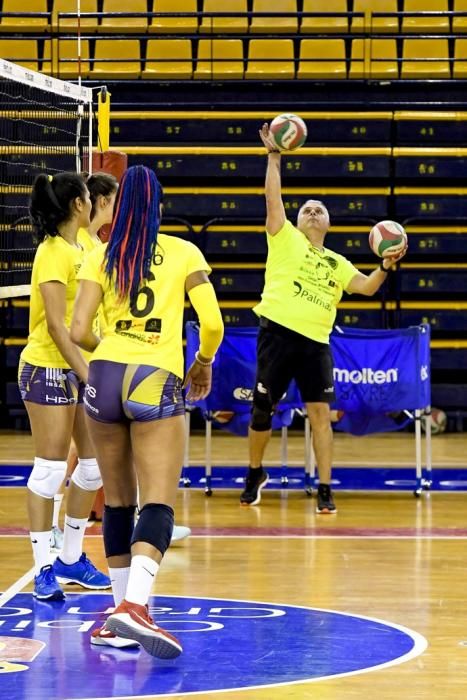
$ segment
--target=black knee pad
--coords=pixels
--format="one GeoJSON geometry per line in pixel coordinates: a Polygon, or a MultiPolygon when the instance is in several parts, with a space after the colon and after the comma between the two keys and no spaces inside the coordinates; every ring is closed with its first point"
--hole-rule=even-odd
{"type": "Polygon", "coordinates": [[[131,541],[133,533],[136,507],[135,505],[126,507],[113,507],[105,505],[104,510],[102,527],[105,551],[107,559],[109,557],[130,554],[131,548],[131,541]]]}
{"type": "Polygon", "coordinates": [[[162,504],[148,503],[140,511],[139,518],[134,530],[131,544],[141,541],[147,542],[153,546],[163,555],[170,545],[174,523],[174,510],[169,506],[162,504]]]}
{"type": "Polygon", "coordinates": [[[250,425],[251,429],[260,432],[270,430],[272,425],[272,417],[274,413],[274,407],[267,398],[259,401],[255,398],[254,400],[250,425]]]}

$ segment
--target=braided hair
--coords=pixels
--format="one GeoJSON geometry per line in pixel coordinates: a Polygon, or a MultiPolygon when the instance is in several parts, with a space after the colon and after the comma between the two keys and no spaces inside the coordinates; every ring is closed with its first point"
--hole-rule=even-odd
{"type": "Polygon", "coordinates": [[[71,219],[73,202],[77,198],[85,199],[87,192],[87,187],[81,176],[71,172],[61,172],[50,178],[47,174],[39,174],[34,181],[30,199],[29,212],[34,231],[34,237],[37,243],[41,243],[47,236],[59,236],[58,225],[71,219]]]}
{"type": "Polygon", "coordinates": [[[130,167],[124,174],[120,183],[115,205],[114,216],[104,262],[106,273],[110,280],[114,280],[115,287],[119,300],[129,297],[131,303],[135,302],[142,282],[148,278],[151,264],[157,241],[157,237],[160,225],[160,205],[162,201],[163,190],[154,172],[145,166],[139,165],[130,167]]]}

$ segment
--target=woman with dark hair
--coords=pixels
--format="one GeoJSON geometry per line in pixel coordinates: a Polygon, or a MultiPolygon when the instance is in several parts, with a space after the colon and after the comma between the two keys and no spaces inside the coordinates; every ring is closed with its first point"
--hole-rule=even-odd
{"type": "Polygon", "coordinates": [[[163,556],[170,543],[174,519],[174,508],[183,458],[185,438],[183,388],[183,357],[182,338],[185,291],[196,311],[200,322],[200,348],[185,378],[191,400],[207,397],[211,387],[211,365],[223,334],[223,323],[213,288],[208,279],[210,269],[200,251],[192,243],[159,233],[161,215],[162,189],[155,174],[145,166],[133,166],[125,173],[120,184],[109,244],[90,253],[79,275],[80,282],[71,328],[71,338],[84,349],[93,352],[84,399],[90,432],[95,446],[104,484],[105,504],[103,527],[104,543],[117,606],[102,628],[93,632],[93,637],[113,635],[138,642],[153,656],[172,659],[183,651],[178,640],[154,623],[148,613],[147,602],[163,556]],[[92,332],[92,320],[102,303],[107,329],[102,340],[92,332]],[[139,486],[139,520],[133,524],[139,486]]]}
{"type": "Polygon", "coordinates": [[[88,190],[81,176],[73,173],[60,173],[54,176],[39,175],[34,182],[30,204],[30,213],[38,245],[32,270],[29,333],[28,342],[21,355],[18,373],[19,388],[29,417],[35,449],[34,465],[28,481],[28,507],[31,541],[35,563],[34,596],[42,600],[56,600],[65,597],[58,581],[77,583],[85,587],[102,589],[110,587],[110,579],[98,571],[82,551],[86,520],[82,516],[83,504],[102,484],[91,441],[86,430],[82,401],[89,367],[70,337],[69,328],[77,285],[76,275],[81,265],[84,251],[77,241],[78,228],[89,226],[91,203],[88,190]],[[66,519],[66,548],[52,566],[49,551],[54,497],[65,477],[67,456],[72,434],[77,446],[79,462],[72,479],[66,519]]]}
{"type": "MultiPolygon", "coordinates": [[[[110,224],[112,220],[114,205],[118,187],[118,181],[112,174],[98,172],[91,175],[82,175],[88,190],[91,202],[90,222],[88,226],[79,228],[77,234],[77,241],[84,251],[85,255],[98,246],[102,244],[99,233],[103,226],[110,224]]],[[[60,490],[54,497],[54,504],[52,530],[52,549],[58,552],[62,551],[64,559],[69,558],[67,552],[68,542],[75,537],[78,531],[65,527],[67,537],[64,542],[64,535],[59,526],[59,516],[61,504],[64,496],[65,485],[71,477],[78,463],[78,456],[76,445],[72,442],[67,460],[67,470],[65,479],[60,490]]],[[[74,489],[68,493],[68,506],[76,512],[77,504],[72,503],[78,495],[79,501],[79,512],[82,520],[87,520],[95,499],[95,492],[81,492],[81,490],[74,489]]],[[[95,320],[95,332],[102,335],[102,314],[98,315],[95,320]]],[[[89,363],[90,353],[83,353],[85,360],[89,363]]],[[[84,536],[85,526],[79,528],[84,536]]]]}

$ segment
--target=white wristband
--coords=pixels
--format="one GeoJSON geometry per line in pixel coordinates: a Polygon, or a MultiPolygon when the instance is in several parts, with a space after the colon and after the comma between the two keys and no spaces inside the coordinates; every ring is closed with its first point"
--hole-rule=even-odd
{"type": "Polygon", "coordinates": [[[212,365],[214,363],[215,357],[215,356],[208,361],[204,361],[200,360],[199,355],[199,351],[196,351],[195,356],[195,361],[200,365],[204,367],[208,367],[212,365]]]}

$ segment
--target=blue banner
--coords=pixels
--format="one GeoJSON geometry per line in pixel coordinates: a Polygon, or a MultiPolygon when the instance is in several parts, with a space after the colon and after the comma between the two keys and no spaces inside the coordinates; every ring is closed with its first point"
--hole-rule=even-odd
{"type": "MultiPolygon", "coordinates": [[[[337,400],[333,406],[338,412],[339,419],[335,428],[356,434],[401,430],[411,419],[409,412],[430,405],[430,386],[429,325],[395,330],[365,330],[337,327],[331,336],[331,348],[334,360],[334,382],[337,400]]],[[[213,388],[207,399],[196,404],[223,428],[239,434],[247,434],[255,377],[257,328],[227,328],[213,367],[213,388]]],[[[283,425],[290,425],[293,410],[304,405],[293,381],[278,407],[273,426],[278,429],[283,425]]],[[[199,346],[198,326],[190,321],[186,326],[187,347],[186,358],[189,367],[199,346]]]]}
{"type": "Polygon", "coordinates": [[[404,329],[386,330],[370,330],[336,327],[331,336],[331,346],[334,362],[334,383],[336,394],[335,408],[344,413],[335,426],[337,429],[356,434],[391,431],[401,429],[410,422],[411,418],[407,413],[430,405],[430,329],[427,324],[404,329]]]}

